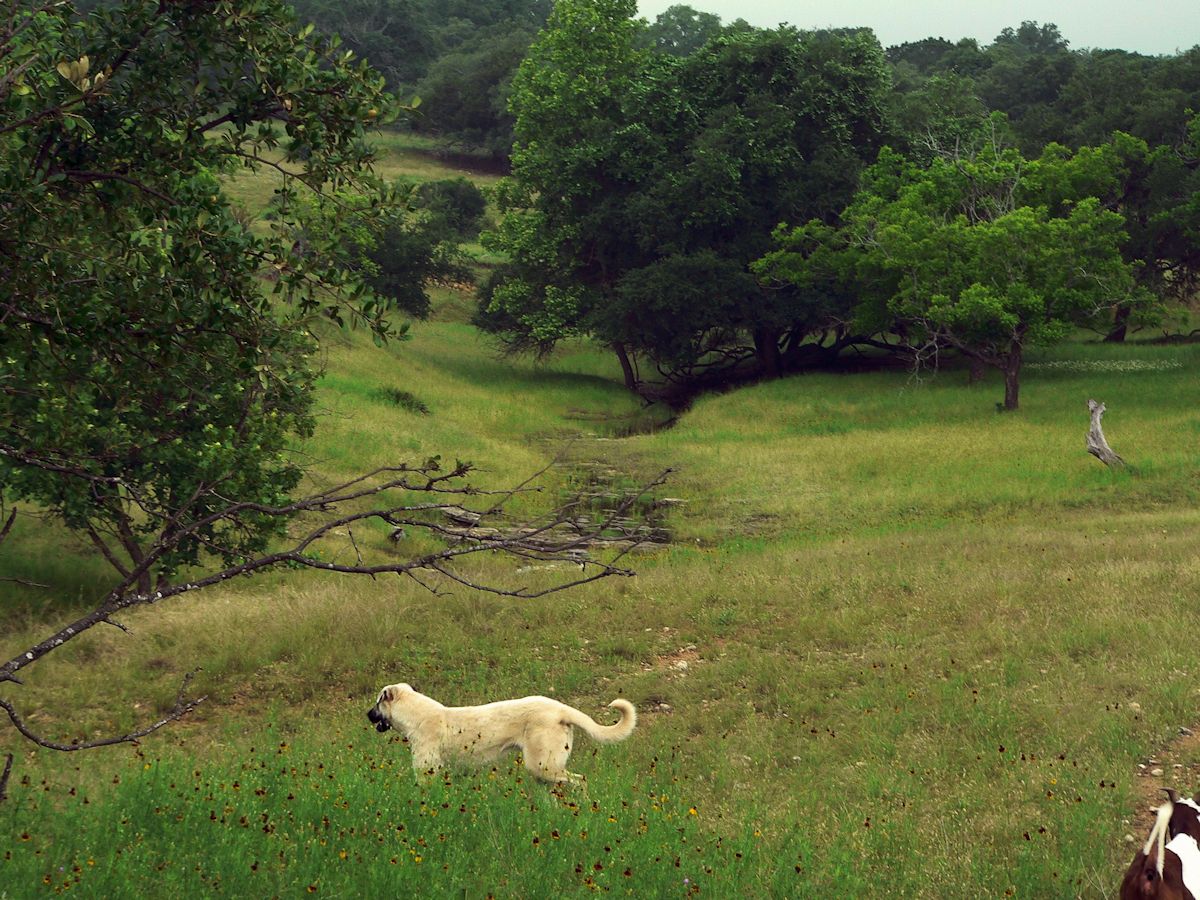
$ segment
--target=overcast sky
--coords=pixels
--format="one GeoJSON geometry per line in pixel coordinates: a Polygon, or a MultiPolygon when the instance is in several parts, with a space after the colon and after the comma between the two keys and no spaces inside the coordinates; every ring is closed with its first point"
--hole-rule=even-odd
{"type": "MultiPolygon", "coordinates": [[[[1117,48],[1149,54],[1170,54],[1200,44],[1200,0],[839,0],[831,3],[808,0],[690,0],[687,4],[699,10],[718,14],[725,23],[741,17],[757,27],[773,27],[783,22],[805,29],[828,27],[871,26],[884,47],[935,35],[955,41],[963,37],[973,37],[986,45],[1006,26],[1015,27],[1025,20],[1056,24],[1072,48],[1117,48]]],[[[655,16],[680,0],[639,0],[639,14],[653,21],[655,16]]]]}

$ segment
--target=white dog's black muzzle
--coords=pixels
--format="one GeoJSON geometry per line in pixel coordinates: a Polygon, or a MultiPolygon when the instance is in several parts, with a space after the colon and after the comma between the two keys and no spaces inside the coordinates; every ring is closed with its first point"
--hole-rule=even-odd
{"type": "Polygon", "coordinates": [[[382,733],[387,731],[391,728],[390,724],[384,716],[378,711],[377,707],[373,707],[368,710],[367,715],[368,719],[375,725],[377,732],[382,733]]]}

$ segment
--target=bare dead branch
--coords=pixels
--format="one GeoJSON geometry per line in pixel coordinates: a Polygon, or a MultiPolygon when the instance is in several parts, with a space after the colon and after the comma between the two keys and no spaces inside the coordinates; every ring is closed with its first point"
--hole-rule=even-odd
{"type": "MultiPolygon", "coordinates": [[[[16,520],[18,513],[17,509],[13,508],[4,524],[0,529],[0,543],[3,543],[9,534],[16,520]]],[[[15,577],[2,577],[0,582],[9,583],[14,583],[28,587],[46,588],[47,585],[15,577]]]]}
{"type": "Polygon", "coordinates": [[[0,804],[3,804],[7,798],[7,787],[14,761],[14,754],[10,752],[6,754],[6,760],[2,774],[0,774],[0,804]]]}
{"type": "Polygon", "coordinates": [[[600,537],[639,497],[666,481],[669,469],[628,495],[610,514],[583,533],[556,539],[548,534],[571,519],[562,509],[538,525],[520,528],[507,535],[478,540],[408,514],[444,508],[450,504],[410,504],[350,513],[321,521],[286,548],[242,561],[193,581],[183,582],[144,594],[130,589],[180,539],[207,524],[249,509],[261,514],[284,517],[303,512],[327,514],[346,504],[395,490],[462,496],[481,495],[507,499],[528,485],[505,491],[490,491],[448,483],[470,471],[464,463],[449,472],[438,474],[428,467],[383,467],[322,492],[280,507],[238,502],[188,525],[176,525],[168,535],[162,535],[96,608],[0,666],[0,681],[19,682],[16,673],[98,624],[107,623],[122,628],[111,616],[125,609],[152,604],[270,568],[288,565],[373,577],[384,574],[408,575],[423,584],[413,573],[433,570],[464,586],[502,596],[534,598],[613,575],[628,576],[634,573],[613,563],[591,561],[592,573],[584,566],[580,576],[536,591],[524,588],[510,589],[475,581],[454,573],[452,567],[460,557],[492,551],[527,559],[580,561],[569,552],[587,547],[590,537],[600,537]],[[453,540],[450,545],[412,559],[371,564],[361,560],[352,565],[319,559],[312,550],[333,532],[372,518],[394,525],[401,523],[453,540]]]}
{"type": "Polygon", "coordinates": [[[114,627],[128,635],[132,636],[133,632],[129,627],[109,617],[105,617],[102,621],[106,624],[110,625],[114,627]]]}
{"type": "Polygon", "coordinates": [[[119,560],[91,523],[87,523],[86,532],[89,538],[109,564],[124,578],[128,578],[130,574],[129,568],[119,560]]]}
{"type": "Polygon", "coordinates": [[[168,205],[175,202],[172,198],[128,175],[114,172],[105,172],[78,170],[64,170],[62,174],[74,181],[83,183],[105,181],[116,181],[128,184],[168,205]]]}
{"type": "Polygon", "coordinates": [[[347,533],[356,556],[356,565],[363,565],[363,556],[360,548],[354,536],[352,529],[347,529],[347,533]]]}
{"type": "Polygon", "coordinates": [[[17,712],[12,703],[6,699],[0,697],[0,706],[8,715],[14,726],[24,737],[40,747],[66,752],[91,749],[123,743],[135,743],[142,738],[185,716],[206,700],[207,695],[188,701],[183,701],[183,695],[195,672],[185,675],[172,708],[166,715],[151,724],[126,734],[102,739],[65,744],[51,741],[33,732],[17,712]]]}
{"type": "Polygon", "coordinates": [[[1088,453],[1094,456],[1111,469],[1121,469],[1127,467],[1125,461],[1110,448],[1104,436],[1101,424],[1101,419],[1106,409],[1105,404],[1089,399],[1088,404],[1088,409],[1090,413],[1090,427],[1086,437],[1086,444],[1088,453]]]}

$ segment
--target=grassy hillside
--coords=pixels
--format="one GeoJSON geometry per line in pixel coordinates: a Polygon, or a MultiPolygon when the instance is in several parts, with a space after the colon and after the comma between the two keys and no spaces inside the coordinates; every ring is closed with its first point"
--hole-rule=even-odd
{"type": "MultiPolygon", "coordinates": [[[[637,557],[638,575],[524,602],[465,592],[434,596],[412,583],[276,573],[130,617],[132,633],[94,632],[57,653],[10,694],[42,732],[63,739],[138,723],[169,704],[183,672],[202,666],[196,684],[212,698],[194,718],[142,743],[83,756],[30,751],[10,729],[0,730],[0,748],[21,750],[10,803],[0,808],[0,886],[22,897],[72,888],[90,896],[447,895],[525,897],[607,891],[644,896],[1110,896],[1132,851],[1123,839],[1135,810],[1138,763],[1197,720],[1197,658],[1188,639],[1200,622],[1200,483],[1195,466],[1197,346],[1076,342],[1034,355],[1017,415],[996,415],[999,381],[969,387],[956,371],[918,380],[903,372],[800,376],[702,399],[670,429],[616,439],[624,425],[653,415],[622,390],[614,359],[586,345],[566,349],[545,364],[503,359],[463,321],[467,300],[442,292],[434,321],[416,326],[411,341],[378,349],[359,333],[328,335],[318,435],[307,447],[315,483],[434,453],[476,461],[484,485],[513,485],[563,452],[571,463],[550,473],[548,494],[598,460],[632,480],[671,465],[670,547],[637,557]],[[553,793],[506,765],[415,784],[403,743],[372,731],[364,715],[380,685],[400,679],[452,705],[544,692],[602,719],[613,696],[634,700],[642,721],[628,743],[600,748],[580,737],[572,764],[589,786],[553,793]],[[1137,471],[1113,475],[1083,451],[1089,396],[1108,403],[1107,436],[1137,471]],[[425,416],[394,403],[394,390],[405,390],[429,407],[425,416]]],[[[45,523],[25,518],[0,550],[0,573],[49,584],[43,589],[0,582],[0,652],[24,646],[99,584],[105,569],[87,546],[45,523]]],[[[489,575],[533,584],[554,574],[481,559],[489,575]]],[[[386,164],[424,178],[443,174],[425,155],[413,166],[392,146],[386,164]]],[[[263,186],[236,185],[249,198],[263,186]]]]}

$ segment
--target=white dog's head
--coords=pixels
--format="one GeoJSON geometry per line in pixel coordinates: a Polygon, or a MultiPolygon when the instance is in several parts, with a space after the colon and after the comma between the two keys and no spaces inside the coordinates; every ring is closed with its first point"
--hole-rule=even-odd
{"type": "Polygon", "coordinates": [[[392,726],[391,719],[396,718],[395,714],[397,706],[414,693],[414,689],[408,683],[398,683],[382,688],[373,707],[368,710],[367,717],[374,724],[377,731],[381,733],[388,731],[392,726]]]}

